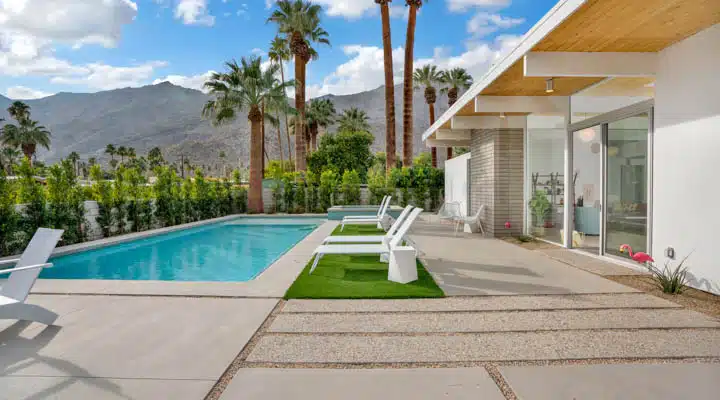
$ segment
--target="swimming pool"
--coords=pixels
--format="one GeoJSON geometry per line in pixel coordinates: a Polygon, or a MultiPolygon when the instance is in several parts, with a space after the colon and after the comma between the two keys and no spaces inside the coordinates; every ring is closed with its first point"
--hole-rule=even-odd
{"type": "Polygon", "coordinates": [[[177,231],[100,248],[62,256],[51,259],[54,266],[42,271],[40,279],[92,279],[182,281],[211,281],[234,282],[249,281],[261,273],[283,254],[315,229],[321,221],[316,219],[265,219],[243,218],[236,220],[177,231]]]}

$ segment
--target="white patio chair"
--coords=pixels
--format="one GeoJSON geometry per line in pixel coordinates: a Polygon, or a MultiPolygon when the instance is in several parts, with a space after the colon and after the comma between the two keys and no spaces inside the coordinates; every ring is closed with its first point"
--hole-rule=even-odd
{"type": "Polygon", "coordinates": [[[311,274],[317,266],[320,260],[324,255],[331,254],[353,255],[366,254],[377,254],[381,256],[389,255],[389,263],[388,280],[400,283],[407,283],[418,279],[417,275],[416,258],[417,252],[415,248],[410,246],[400,246],[401,242],[412,224],[423,210],[419,208],[413,209],[396,234],[392,238],[389,243],[375,244],[350,244],[322,245],[314,250],[315,257],[314,261],[309,272],[311,274]]]}
{"type": "Polygon", "coordinates": [[[378,229],[383,229],[384,224],[387,222],[388,217],[387,212],[390,207],[391,196],[388,196],[385,203],[379,211],[378,215],[374,217],[352,218],[345,217],[341,222],[341,231],[345,230],[344,229],[345,225],[355,225],[372,224],[376,224],[378,229]]]}
{"type": "Polygon", "coordinates": [[[446,221],[454,223],[457,218],[461,218],[462,214],[460,211],[460,203],[456,202],[446,202],[441,205],[436,215],[438,222],[446,221]]]}
{"type": "Polygon", "coordinates": [[[395,221],[385,235],[372,235],[350,236],[328,236],[323,240],[323,244],[344,243],[388,243],[403,224],[403,223],[414,207],[415,206],[407,205],[395,221]]]}
{"type": "Polygon", "coordinates": [[[479,230],[481,234],[485,235],[482,225],[480,217],[486,205],[481,205],[477,211],[473,216],[469,217],[460,217],[455,219],[455,235],[456,235],[460,226],[464,226],[466,224],[470,225],[471,232],[476,232],[479,230]]]}
{"type": "Polygon", "coordinates": [[[37,305],[24,303],[28,296],[38,276],[43,268],[51,267],[52,263],[46,263],[63,234],[63,230],[40,228],[36,232],[20,258],[16,260],[7,260],[3,263],[16,263],[14,268],[10,269],[0,270],[0,274],[10,274],[8,279],[0,288],[0,320],[9,319],[38,322],[47,325],[52,325],[57,318],[57,314],[37,305]]]}
{"type": "Polygon", "coordinates": [[[375,215],[351,215],[343,217],[344,220],[360,219],[375,218],[379,217],[383,208],[384,207],[385,207],[386,202],[389,203],[391,196],[387,195],[385,196],[384,196],[379,206],[378,205],[378,210],[375,215]]]}

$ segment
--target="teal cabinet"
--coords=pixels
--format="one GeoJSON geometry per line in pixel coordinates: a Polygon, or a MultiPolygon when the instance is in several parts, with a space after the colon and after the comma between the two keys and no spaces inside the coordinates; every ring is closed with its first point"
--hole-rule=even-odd
{"type": "Polygon", "coordinates": [[[600,209],[593,207],[575,207],[575,230],[583,233],[587,235],[600,235],[600,209]]]}

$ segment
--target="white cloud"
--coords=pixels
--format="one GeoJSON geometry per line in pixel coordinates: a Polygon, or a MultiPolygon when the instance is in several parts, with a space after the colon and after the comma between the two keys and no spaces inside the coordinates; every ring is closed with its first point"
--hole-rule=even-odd
{"type": "Polygon", "coordinates": [[[185,25],[196,25],[213,26],[215,22],[215,17],[209,14],[207,7],[208,0],[179,0],[179,1],[175,9],[175,18],[182,20],[185,25]]]}
{"type": "Polygon", "coordinates": [[[369,13],[376,13],[380,7],[373,1],[347,0],[316,0],[313,2],[323,6],[328,16],[335,16],[348,18],[350,19],[359,18],[369,13]]]}
{"type": "MultiPolygon", "coordinates": [[[[351,59],[338,66],[335,71],[325,78],[321,85],[308,85],[308,97],[312,98],[331,93],[338,95],[349,94],[374,89],[384,84],[384,65],[383,48],[374,46],[350,45],[343,48],[344,53],[351,59]]],[[[401,80],[404,50],[401,46],[393,50],[393,66],[396,83],[401,80]]]]}
{"type": "Polygon", "coordinates": [[[274,0],[265,0],[265,8],[267,9],[271,9],[275,2],[274,0]]]}
{"type": "MultiPolygon", "coordinates": [[[[384,85],[384,71],[383,48],[374,46],[352,45],[345,46],[343,50],[350,60],[340,65],[318,85],[308,85],[308,97],[313,98],[331,93],[337,95],[350,94],[375,89],[380,86],[384,85]]],[[[497,61],[504,53],[515,47],[521,37],[512,35],[499,35],[493,42],[477,41],[467,42],[465,52],[454,56],[450,54],[450,49],[441,47],[435,49],[433,57],[414,60],[415,68],[430,63],[437,65],[441,69],[447,69],[459,67],[464,68],[477,79],[485,73],[491,65],[497,61]]],[[[393,71],[395,84],[401,83],[402,79],[404,56],[404,50],[401,46],[393,50],[393,71]]]]}
{"type": "Polygon", "coordinates": [[[491,7],[500,8],[508,6],[511,2],[511,0],[447,0],[448,7],[450,11],[455,12],[464,12],[474,7],[491,7]]]}
{"type": "Polygon", "coordinates": [[[205,91],[203,87],[204,83],[208,81],[210,77],[215,71],[210,70],[204,73],[192,76],[174,75],[169,75],[163,78],[156,79],[151,83],[158,84],[162,82],[169,82],[175,85],[197,90],[205,91]]]}
{"type": "Polygon", "coordinates": [[[12,87],[9,87],[4,94],[7,97],[14,100],[24,100],[37,99],[47,97],[53,95],[54,93],[45,92],[43,91],[37,90],[23,86],[16,86],[12,87]]]}
{"type": "Polygon", "coordinates": [[[70,44],[77,47],[88,44],[99,44],[106,47],[115,47],[120,39],[122,26],[131,23],[136,17],[138,10],[137,4],[129,0],[100,0],[90,1],[68,0],[0,0],[0,31],[6,35],[26,37],[31,37],[40,42],[53,42],[70,44]]]}
{"type": "Polygon", "coordinates": [[[507,29],[525,22],[525,18],[513,18],[481,11],[476,14],[467,24],[467,31],[473,35],[473,37],[478,38],[488,35],[502,29],[507,29]]]}
{"type": "Polygon", "coordinates": [[[66,76],[55,76],[49,81],[54,84],[84,85],[94,89],[107,90],[128,87],[136,87],[147,83],[154,73],[155,69],[167,66],[167,63],[162,61],[153,61],[134,66],[118,67],[100,63],[87,64],[82,67],[84,69],[83,73],[66,76]]]}

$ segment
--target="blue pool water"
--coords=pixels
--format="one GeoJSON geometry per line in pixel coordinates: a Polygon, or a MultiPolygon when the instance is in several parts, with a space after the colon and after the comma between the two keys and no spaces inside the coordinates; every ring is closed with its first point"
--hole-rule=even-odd
{"type": "Polygon", "coordinates": [[[43,270],[39,278],[52,279],[97,279],[130,280],[191,281],[219,281],[234,282],[251,280],[262,272],[278,258],[316,228],[317,221],[309,220],[296,224],[274,224],[267,220],[259,224],[244,224],[238,221],[217,224],[184,230],[51,259],[54,267],[43,270]]]}

